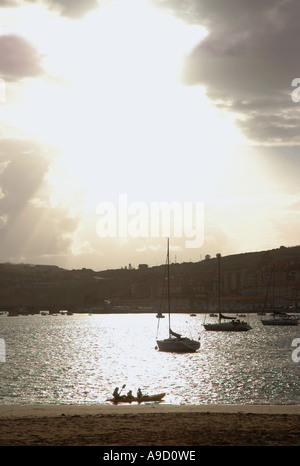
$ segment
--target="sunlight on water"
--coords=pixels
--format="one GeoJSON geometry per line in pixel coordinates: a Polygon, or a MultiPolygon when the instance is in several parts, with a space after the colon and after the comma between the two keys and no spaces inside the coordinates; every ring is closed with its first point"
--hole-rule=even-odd
{"type": "MultiPolygon", "coordinates": [[[[251,331],[244,333],[206,332],[201,324],[205,316],[173,315],[172,326],[174,330],[195,339],[201,338],[201,349],[194,354],[175,354],[159,352],[155,349],[158,318],[153,314],[128,314],[122,315],[26,316],[0,318],[0,337],[6,342],[6,363],[0,363],[1,378],[0,399],[1,404],[55,403],[106,403],[116,386],[122,387],[126,383],[125,392],[130,389],[135,393],[139,386],[145,394],[166,392],[165,403],[180,404],[235,403],[241,404],[246,403],[293,404],[300,403],[300,364],[292,361],[292,339],[299,337],[299,327],[263,327],[256,315],[250,316],[251,331]]],[[[159,337],[167,336],[167,318],[160,321],[159,337]]]]}

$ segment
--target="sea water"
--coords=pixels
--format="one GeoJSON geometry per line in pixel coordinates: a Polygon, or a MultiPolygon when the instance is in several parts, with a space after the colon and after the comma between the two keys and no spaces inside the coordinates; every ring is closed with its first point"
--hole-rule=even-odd
{"type": "Polygon", "coordinates": [[[185,314],[172,315],[172,329],[188,337],[201,340],[201,349],[189,355],[158,352],[156,348],[157,325],[159,320],[159,337],[167,336],[167,318],[158,320],[154,314],[130,314],[100,315],[76,314],[68,316],[38,315],[10,317],[0,316],[0,339],[5,345],[5,356],[0,363],[0,404],[106,404],[116,385],[120,388],[126,384],[122,393],[132,390],[134,395],[139,387],[144,394],[166,393],[164,403],[180,405],[221,404],[300,404],[300,364],[292,356],[294,350],[293,341],[300,336],[300,326],[290,327],[264,327],[257,315],[249,314],[248,321],[253,329],[247,332],[208,332],[203,328],[204,315],[199,314],[195,317],[185,314]]]}

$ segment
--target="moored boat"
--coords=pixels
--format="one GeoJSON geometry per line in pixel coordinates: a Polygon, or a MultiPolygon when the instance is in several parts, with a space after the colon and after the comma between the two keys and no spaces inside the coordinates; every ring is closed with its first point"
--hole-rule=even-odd
{"type": "Polygon", "coordinates": [[[269,291],[270,286],[272,281],[273,295],[271,298],[271,307],[273,310],[271,316],[267,316],[261,319],[262,324],[265,326],[295,326],[299,324],[299,320],[297,316],[288,314],[279,310],[278,309],[275,302],[275,265],[273,264],[266,293],[265,299],[261,315],[265,315],[265,312],[267,307],[267,303],[269,291]]]}
{"type": "Polygon", "coordinates": [[[269,318],[267,317],[263,319],[261,319],[261,321],[263,325],[284,326],[295,326],[299,324],[299,321],[297,317],[283,313],[274,312],[272,316],[269,318]]]}
{"type": "Polygon", "coordinates": [[[221,319],[225,317],[221,315],[220,319],[218,323],[210,323],[204,324],[204,328],[208,331],[230,331],[234,332],[247,331],[251,329],[251,327],[248,323],[244,321],[240,321],[239,319],[235,319],[231,317],[227,317],[227,316],[224,318],[231,319],[230,322],[222,322],[221,319]]]}
{"type": "Polygon", "coordinates": [[[157,328],[157,336],[156,340],[157,344],[156,349],[163,352],[186,353],[192,353],[197,351],[200,347],[200,341],[193,340],[187,337],[182,337],[180,333],[175,332],[171,329],[170,318],[171,314],[170,303],[170,274],[169,267],[170,269],[169,258],[169,239],[168,237],[167,248],[167,288],[168,310],[169,321],[168,326],[168,332],[169,334],[167,338],[163,339],[158,339],[158,333],[159,325],[157,328]]]}
{"type": "Polygon", "coordinates": [[[218,316],[218,322],[208,323],[204,323],[203,325],[206,331],[212,331],[235,332],[243,332],[253,329],[246,321],[243,321],[232,316],[228,316],[221,313],[221,286],[220,281],[221,277],[220,270],[220,261],[221,255],[217,254],[218,279],[218,280],[218,313],[217,315],[213,313],[209,316],[214,317],[218,316]]]}

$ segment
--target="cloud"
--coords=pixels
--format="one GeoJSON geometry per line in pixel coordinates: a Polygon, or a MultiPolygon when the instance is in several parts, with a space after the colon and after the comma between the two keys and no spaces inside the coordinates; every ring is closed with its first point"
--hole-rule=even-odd
{"type": "Polygon", "coordinates": [[[16,6],[18,6],[18,2],[15,0],[0,0],[0,8],[4,8],[6,7],[10,8],[16,6]]]}
{"type": "Polygon", "coordinates": [[[42,62],[42,58],[37,51],[28,41],[21,37],[16,35],[0,35],[0,75],[4,78],[10,80],[16,80],[28,77],[37,77],[43,73],[42,62]]]}
{"type": "Polygon", "coordinates": [[[84,0],[86,1],[78,0],[41,0],[40,2],[36,2],[36,0],[21,1],[11,0],[0,0],[0,7],[11,7],[11,8],[24,5],[28,3],[39,3],[44,4],[47,8],[51,9],[56,10],[63,16],[69,17],[73,19],[77,19],[83,16],[90,11],[93,10],[99,6],[98,0],[84,0]]]}
{"type": "Polygon", "coordinates": [[[192,52],[185,61],[182,73],[182,81],[188,85],[205,85],[208,97],[219,107],[238,115],[237,123],[248,138],[263,144],[300,144],[299,117],[300,107],[291,100],[292,89],[291,84],[293,79],[299,75],[298,55],[300,39],[300,31],[298,25],[300,6],[299,1],[241,0],[214,0],[209,2],[202,0],[191,0],[187,2],[177,2],[173,0],[153,1],[189,22],[202,24],[208,28],[208,35],[192,52]]]}
{"type": "Polygon", "coordinates": [[[67,253],[72,245],[72,235],[76,230],[79,219],[70,216],[67,208],[59,205],[51,205],[50,191],[45,178],[49,168],[51,152],[49,148],[45,148],[36,142],[11,139],[0,141],[0,186],[1,190],[0,203],[0,224],[1,260],[22,260],[34,262],[38,261],[40,257],[67,253]]]}
{"type": "Polygon", "coordinates": [[[48,0],[44,2],[49,8],[58,9],[62,16],[67,16],[74,19],[80,18],[90,11],[96,9],[99,5],[98,0],[84,0],[86,1],[78,0],[48,0]]]}

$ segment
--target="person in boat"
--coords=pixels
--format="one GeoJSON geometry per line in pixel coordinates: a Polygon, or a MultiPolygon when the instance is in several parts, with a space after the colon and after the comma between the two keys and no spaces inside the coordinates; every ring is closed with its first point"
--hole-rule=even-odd
{"type": "Polygon", "coordinates": [[[132,396],[133,398],[132,391],[133,390],[129,390],[127,393],[127,397],[131,398],[132,396]]]}
{"type": "Polygon", "coordinates": [[[137,394],[137,398],[140,399],[142,399],[143,395],[142,396],[142,392],[140,388],[138,388],[137,394]]]}
{"type": "Polygon", "coordinates": [[[115,400],[119,400],[120,398],[119,387],[116,387],[113,393],[113,396],[115,400]]]}

